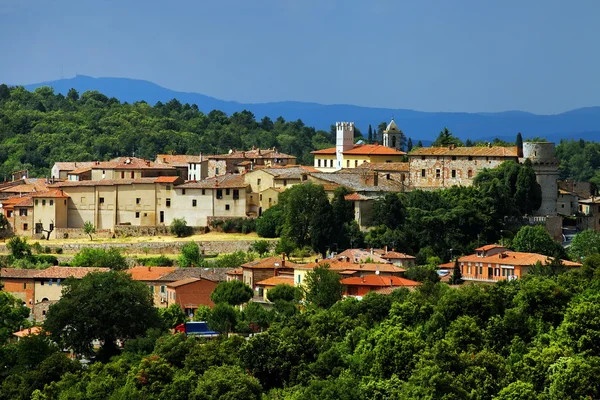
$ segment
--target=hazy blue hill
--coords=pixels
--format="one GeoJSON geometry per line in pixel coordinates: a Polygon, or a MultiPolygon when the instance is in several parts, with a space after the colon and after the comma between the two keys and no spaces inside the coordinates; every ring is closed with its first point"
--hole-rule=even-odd
{"type": "Polygon", "coordinates": [[[179,92],[168,89],[147,81],[123,78],[94,78],[82,75],[72,78],[26,85],[29,91],[41,86],[51,86],[58,92],[65,94],[71,88],[75,88],[81,93],[87,90],[97,90],[110,97],[115,97],[122,101],[133,102],[143,100],[151,104],[176,98],[183,103],[197,104],[200,109],[207,113],[214,109],[222,110],[228,114],[246,109],[254,113],[258,120],[266,115],[274,119],[282,115],[286,120],[300,119],[307,125],[328,131],[330,125],[338,121],[353,121],[365,134],[369,124],[375,126],[382,121],[389,121],[393,115],[401,130],[414,140],[433,140],[443,127],[447,127],[461,138],[484,139],[503,137],[512,141],[519,130],[526,137],[541,136],[554,140],[562,138],[575,138],[598,139],[600,128],[600,107],[586,107],[554,115],[540,115],[519,111],[511,111],[491,113],[468,113],[424,112],[402,109],[373,108],[342,104],[332,105],[292,101],[250,104],[221,100],[198,93],[179,92]]]}

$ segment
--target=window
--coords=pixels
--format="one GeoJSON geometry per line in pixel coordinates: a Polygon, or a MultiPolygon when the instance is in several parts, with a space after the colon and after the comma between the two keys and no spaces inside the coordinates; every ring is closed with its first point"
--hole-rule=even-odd
{"type": "Polygon", "coordinates": [[[225,193],[227,196],[230,195],[230,189],[227,188],[225,192],[225,193]]]}
{"type": "Polygon", "coordinates": [[[223,193],[222,189],[217,189],[217,196],[216,194],[217,199],[222,199],[223,197],[223,193]]]}
{"type": "Polygon", "coordinates": [[[421,156],[421,160],[425,160],[427,158],[425,156],[421,156]]]}
{"type": "Polygon", "coordinates": [[[136,198],[136,203],[137,205],[141,204],[141,198],[136,198]]]}
{"type": "Polygon", "coordinates": [[[268,203],[270,204],[272,202],[272,198],[268,198],[268,203]]]}
{"type": "Polygon", "coordinates": [[[436,179],[439,179],[441,175],[440,170],[441,169],[436,169],[436,179]]]}
{"type": "Polygon", "coordinates": [[[451,172],[451,174],[452,178],[456,178],[456,170],[453,169],[451,172]]]}
{"type": "Polygon", "coordinates": [[[27,289],[27,284],[25,283],[23,283],[23,290],[27,289]]]}
{"type": "Polygon", "coordinates": [[[330,160],[330,167],[333,168],[333,160],[330,160]]]}
{"type": "Polygon", "coordinates": [[[35,233],[38,234],[42,233],[43,229],[43,225],[40,223],[36,223],[35,226],[35,233]]]}
{"type": "Polygon", "coordinates": [[[160,293],[165,293],[166,291],[166,287],[165,285],[161,285],[160,288],[160,293]]]}
{"type": "Polygon", "coordinates": [[[215,175],[219,175],[219,168],[215,168],[215,175]]]}
{"type": "Polygon", "coordinates": [[[166,207],[170,207],[171,205],[171,200],[172,199],[168,198],[166,200],[166,207]]]}
{"type": "Polygon", "coordinates": [[[302,175],[302,181],[306,181],[307,179],[307,175],[302,175]]]}
{"type": "Polygon", "coordinates": [[[194,199],[192,201],[192,207],[196,207],[197,205],[197,201],[198,200],[194,199]]]}
{"type": "Polygon", "coordinates": [[[238,200],[239,198],[239,191],[238,189],[234,189],[233,192],[233,198],[234,200],[238,200]]]}
{"type": "Polygon", "coordinates": [[[48,283],[50,287],[51,285],[52,287],[53,282],[52,278],[51,280],[50,278],[48,283]]]}
{"type": "Polygon", "coordinates": [[[28,230],[28,225],[29,224],[25,223],[23,225],[23,230],[26,231],[28,230]]]}
{"type": "Polygon", "coordinates": [[[202,189],[202,195],[205,195],[205,189],[202,189]]]}
{"type": "Polygon", "coordinates": [[[347,162],[346,163],[346,167],[349,168],[350,166],[350,160],[346,160],[347,162]]]}
{"type": "Polygon", "coordinates": [[[317,159],[317,166],[320,167],[321,167],[321,159],[317,159]]]}
{"type": "Polygon", "coordinates": [[[468,178],[472,178],[473,172],[470,168],[468,171],[468,178]]]}
{"type": "Polygon", "coordinates": [[[287,180],[284,179],[283,181],[283,185],[286,186],[287,186],[287,180]]]}
{"type": "Polygon", "coordinates": [[[38,203],[38,199],[35,200],[35,204],[37,207],[38,203]]]}
{"type": "Polygon", "coordinates": [[[166,185],[166,190],[169,191],[171,190],[171,185],[166,185]]]}
{"type": "Polygon", "coordinates": [[[60,286],[61,284],[61,279],[60,278],[56,280],[58,281],[56,282],[57,286],[60,286]]]}
{"type": "Polygon", "coordinates": [[[44,198],[42,201],[42,206],[45,206],[46,205],[46,201],[44,198]]]}
{"type": "Polygon", "coordinates": [[[471,161],[473,160],[473,157],[472,156],[468,156],[468,160],[471,161]]]}
{"type": "Polygon", "coordinates": [[[121,179],[124,179],[125,177],[125,173],[123,170],[121,173],[121,179]]]}
{"type": "Polygon", "coordinates": [[[13,211],[9,211],[11,210],[7,211],[7,218],[12,218],[13,214],[13,211]]]}
{"type": "Polygon", "coordinates": [[[262,201],[262,194],[260,194],[260,195],[259,198],[260,196],[259,200],[262,201]]]}
{"type": "Polygon", "coordinates": [[[301,276],[302,275],[298,274],[297,279],[297,283],[300,284],[301,282],[301,276]]]}
{"type": "Polygon", "coordinates": [[[53,200],[49,200],[49,205],[52,206],[54,205],[54,201],[53,200]]]}
{"type": "Polygon", "coordinates": [[[259,177],[257,180],[257,185],[261,185],[261,180],[259,177]]]}
{"type": "Polygon", "coordinates": [[[389,181],[390,177],[390,174],[388,174],[390,173],[386,174],[386,179],[388,179],[389,181]]]}
{"type": "Polygon", "coordinates": [[[140,218],[140,212],[135,212],[135,218],[140,218]]]}
{"type": "Polygon", "coordinates": [[[229,204],[226,204],[225,206],[225,210],[230,210],[230,208],[229,204]]]}
{"type": "Polygon", "coordinates": [[[421,171],[421,177],[425,177],[426,175],[426,171],[427,170],[423,169],[421,171]]]}
{"type": "Polygon", "coordinates": [[[456,160],[456,156],[452,156],[452,160],[456,160]]]}
{"type": "Polygon", "coordinates": [[[100,197],[99,199],[99,203],[102,204],[104,204],[104,197],[100,197]]]}
{"type": "Polygon", "coordinates": [[[186,189],[182,189],[182,195],[185,195],[186,193],[186,189]]]}
{"type": "Polygon", "coordinates": [[[144,217],[147,217],[147,213],[144,213],[144,217]]]}
{"type": "Polygon", "coordinates": [[[131,179],[134,179],[134,171],[131,171],[130,175],[131,179]]]}
{"type": "Polygon", "coordinates": [[[354,167],[357,167],[358,165],[358,160],[355,160],[354,165],[354,167]]]}

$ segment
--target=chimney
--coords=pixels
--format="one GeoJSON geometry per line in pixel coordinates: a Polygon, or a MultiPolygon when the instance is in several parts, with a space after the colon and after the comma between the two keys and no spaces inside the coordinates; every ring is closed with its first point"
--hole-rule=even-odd
{"type": "Polygon", "coordinates": [[[285,259],[286,253],[284,252],[282,252],[281,257],[282,261],[281,263],[281,267],[284,268],[285,266],[285,259]]]}
{"type": "Polygon", "coordinates": [[[151,266],[148,266],[148,271],[151,271],[151,266]]]}
{"type": "Polygon", "coordinates": [[[199,162],[202,162],[203,160],[202,152],[200,152],[199,157],[199,162]]]}
{"type": "Polygon", "coordinates": [[[449,149],[451,150],[455,149],[455,144],[450,144],[449,149]]]}
{"type": "Polygon", "coordinates": [[[384,246],[384,253],[387,253],[388,251],[388,247],[386,246],[388,245],[384,246]]]}
{"type": "Polygon", "coordinates": [[[393,280],[394,279],[390,278],[390,287],[394,286],[393,285],[393,280]]]}

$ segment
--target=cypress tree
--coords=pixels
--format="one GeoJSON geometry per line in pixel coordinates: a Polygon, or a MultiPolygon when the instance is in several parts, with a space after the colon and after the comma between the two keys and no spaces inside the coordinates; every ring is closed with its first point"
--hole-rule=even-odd
{"type": "Polygon", "coordinates": [[[453,272],[450,280],[451,284],[455,284],[455,285],[463,283],[462,275],[459,264],[458,259],[457,257],[454,264],[453,271],[453,272]]]}
{"type": "Polygon", "coordinates": [[[519,131],[516,138],[516,142],[517,152],[518,157],[523,157],[523,140],[522,135],[519,131]]]}
{"type": "Polygon", "coordinates": [[[369,124],[368,129],[368,142],[369,144],[373,142],[373,133],[371,124],[369,124]]]}
{"type": "Polygon", "coordinates": [[[412,138],[409,137],[408,139],[407,146],[407,152],[410,152],[411,151],[413,147],[412,138]]]}

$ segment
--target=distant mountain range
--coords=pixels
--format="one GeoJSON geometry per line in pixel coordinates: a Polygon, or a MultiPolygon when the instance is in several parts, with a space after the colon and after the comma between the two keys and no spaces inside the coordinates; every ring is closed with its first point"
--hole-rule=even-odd
{"type": "Polygon", "coordinates": [[[152,105],[159,101],[164,103],[176,97],[182,103],[196,104],[205,114],[216,108],[228,114],[238,111],[250,110],[258,120],[268,115],[273,120],[280,116],[288,120],[301,119],[306,125],[326,130],[337,121],[354,121],[365,135],[369,124],[375,128],[382,121],[389,121],[393,115],[400,129],[415,142],[419,140],[426,142],[434,140],[442,128],[447,127],[463,140],[469,138],[473,140],[492,140],[497,137],[504,140],[513,141],[517,132],[522,132],[524,138],[541,137],[558,142],[561,138],[595,140],[600,140],[600,107],[591,107],[581,108],[554,115],[538,115],[526,112],[512,111],[493,113],[472,113],[424,112],[405,109],[374,108],[340,104],[332,105],[291,101],[250,104],[222,100],[198,93],[179,92],[168,89],[148,81],[123,78],[95,78],[78,74],[73,78],[23,85],[28,91],[43,86],[51,86],[58,92],[65,94],[73,87],[81,93],[88,90],[97,90],[106,95],[130,103],[143,100],[152,105]]]}

